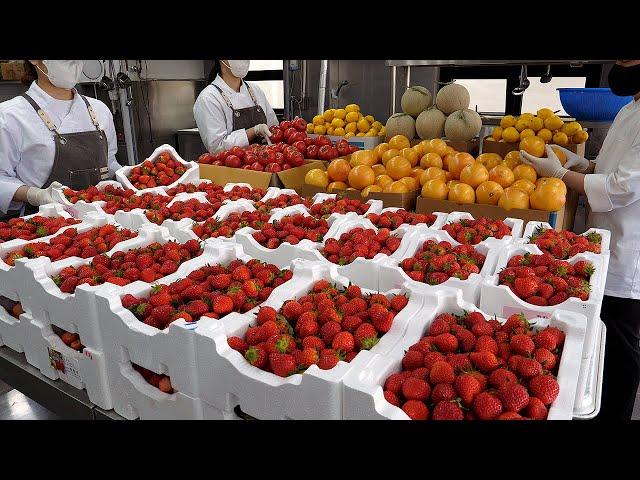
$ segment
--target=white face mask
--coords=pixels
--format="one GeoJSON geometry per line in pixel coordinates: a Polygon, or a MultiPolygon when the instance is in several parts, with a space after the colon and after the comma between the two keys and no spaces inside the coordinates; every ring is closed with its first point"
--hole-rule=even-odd
{"type": "Polygon", "coordinates": [[[225,62],[221,60],[221,62],[225,64],[231,71],[234,76],[239,78],[243,78],[248,74],[250,64],[250,60],[229,60],[225,62]]]}
{"type": "Polygon", "coordinates": [[[81,77],[84,64],[84,60],[43,60],[43,64],[47,67],[47,75],[51,83],[58,88],[71,89],[78,83],[81,77]]]}

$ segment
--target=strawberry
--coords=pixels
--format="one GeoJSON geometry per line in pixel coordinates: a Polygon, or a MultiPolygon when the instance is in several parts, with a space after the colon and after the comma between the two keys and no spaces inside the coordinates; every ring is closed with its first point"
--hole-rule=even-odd
{"type": "Polygon", "coordinates": [[[361,298],[362,296],[362,292],[359,286],[353,284],[348,286],[345,293],[346,293],[347,297],[352,298],[361,298]]]}
{"type": "Polygon", "coordinates": [[[487,392],[480,392],[475,398],[473,404],[473,410],[480,420],[491,420],[497,418],[502,413],[503,409],[501,402],[495,395],[487,392]]]}
{"type": "Polygon", "coordinates": [[[546,329],[541,331],[536,335],[532,338],[536,347],[546,349],[553,352],[557,347],[557,338],[554,332],[548,329],[546,329]]]}
{"type": "Polygon", "coordinates": [[[469,352],[473,350],[476,345],[476,336],[470,331],[466,329],[460,329],[455,335],[458,341],[459,348],[463,352],[469,352]]]}
{"type": "Polygon", "coordinates": [[[389,403],[397,407],[401,407],[401,403],[396,394],[391,391],[387,390],[383,391],[383,395],[385,399],[389,403]]]}
{"type": "Polygon", "coordinates": [[[390,303],[391,308],[395,311],[398,312],[405,308],[409,301],[406,295],[395,295],[392,299],[390,303]]]}
{"type": "Polygon", "coordinates": [[[321,326],[320,333],[321,337],[326,344],[331,344],[335,336],[342,330],[340,324],[334,321],[330,321],[321,326]]]}
{"type": "Polygon", "coordinates": [[[439,401],[435,406],[432,413],[432,420],[464,420],[464,414],[462,410],[458,404],[454,401],[439,401]]]}
{"type": "Polygon", "coordinates": [[[569,298],[569,296],[566,291],[561,291],[550,297],[547,301],[549,306],[556,305],[557,305],[563,302],[569,298]]]}
{"type": "Polygon", "coordinates": [[[275,322],[277,315],[277,311],[272,307],[268,306],[260,307],[256,316],[257,321],[258,325],[263,325],[266,321],[271,321],[275,322]]]}
{"type": "Polygon", "coordinates": [[[526,356],[530,356],[533,352],[535,348],[534,342],[531,337],[526,335],[519,334],[511,337],[510,344],[510,348],[512,352],[519,355],[526,356]]]}
{"type": "Polygon", "coordinates": [[[518,382],[516,375],[512,372],[504,368],[500,368],[493,371],[490,375],[488,381],[491,386],[497,389],[506,384],[514,384],[518,382]]]}
{"type": "Polygon", "coordinates": [[[516,372],[521,376],[528,379],[542,374],[542,366],[535,359],[520,357],[520,359],[516,366],[516,372]]]}
{"type": "Polygon", "coordinates": [[[455,352],[458,348],[458,339],[453,335],[449,333],[444,333],[439,335],[434,338],[433,342],[437,349],[442,352],[455,352]]]}
{"type": "Polygon", "coordinates": [[[337,351],[341,351],[345,353],[351,352],[355,347],[355,343],[353,335],[351,333],[342,331],[335,335],[332,341],[332,348],[337,351]]]}
{"type": "Polygon", "coordinates": [[[537,280],[533,277],[525,277],[523,278],[519,277],[515,279],[515,293],[521,298],[527,298],[532,296],[536,294],[538,290],[538,284],[537,280]]]}
{"type": "Polygon", "coordinates": [[[453,368],[450,364],[445,361],[438,361],[433,364],[430,370],[429,380],[432,384],[445,383],[453,383],[455,379],[455,373],[453,368]]]}
{"type": "Polygon", "coordinates": [[[529,384],[529,388],[531,395],[541,400],[546,407],[554,402],[559,393],[559,385],[556,379],[550,375],[537,375],[530,379],[529,384]]]}
{"type": "Polygon", "coordinates": [[[444,383],[440,383],[435,385],[432,390],[431,395],[431,401],[435,404],[439,402],[444,401],[454,400],[456,397],[456,391],[451,384],[444,383]]]}
{"type": "Polygon", "coordinates": [[[250,269],[244,265],[240,265],[232,270],[232,279],[234,280],[243,282],[252,278],[252,274],[250,269]]]}
{"type": "Polygon", "coordinates": [[[557,345],[560,347],[564,344],[565,334],[559,329],[555,327],[548,327],[543,331],[551,332],[551,334],[555,336],[557,345]]]}
{"type": "Polygon", "coordinates": [[[297,362],[299,366],[303,368],[307,368],[314,364],[317,364],[320,358],[318,352],[315,348],[311,347],[307,347],[302,350],[296,357],[297,362]]]}
{"type": "Polygon", "coordinates": [[[258,346],[250,346],[246,351],[244,355],[246,360],[252,365],[261,368],[265,366],[267,362],[267,352],[262,348],[258,346]]]}
{"type": "Polygon", "coordinates": [[[296,373],[297,368],[296,365],[295,358],[293,355],[284,353],[269,353],[269,362],[272,372],[276,375],[283,377],[287,377],[292,374],[296,373]]]}
{"type": "Polygon", "coordinates": [[[524,414],[529,418],[536,420],[546,420],[548,412],[546,407],[544,403],[539,399],[537,397],[531,396],[529,402],[524,411],[524,414]]]}
{"type": "Polygon", "coordinates": [[[471,332],[477,337],[484,336],[492,336],[494,331],[493,327],[490,323],[484,320],[473,324],[471,328],[471,332]]]}
{"type": "Polygon", "coordinates": [[[539,296],[547,300],[553,296],[554,295],[554,291],[553,286],[548,283],[543,283],[539,285],[538,292],[538,296],[539,296]]]}
{"type": "Polygon", "coordinates": [[[375,328],[369,323],[362,323],[356,330],[354,336],[356,347],[360,350],[369,350],[375,346],[379,342],[378,334],[375,328]]]}
{"type": "Polygon", "coordinates": [[[303,348],[307,348],[309,347],[314,348],[319,351],[320,351],[325,348],[325,344],[324,343],[319,337],[315,336],[308,336],[310,337],[306,337],[302,340],[302,344],[303,348]]]}
{"type": "Polygon", "coordinates": [[[462,401],[467,406],[471,406],[475,398],[482,390],[481,385],[477,378],[470,374],[463,374],[455,378],[454,384],[455,390],[462,401]]]}
{"type": "Polygon", "coordinates": [[[401,391],[403,395],[406,400],[417,400],[426,401],[429,397],[431,392],[431,388],[429,384],[424,380],[419,379],[414,377],[410,377],[403,382],[401,391]]]}
{"type": "Polygon", "coordinates": [[[486,351],[480,352],[471,352],[469,355],[470,360],[475,367],[481,372],[485,373],[489,373],[494,370],[498,367],[498,361],[496,357],[493,353],[486,351]]]}
{"type": "Polygon", "coordinates": [[[572,265],[576,274],[588,279],[595,273],[595,268],[591,262],[581,260],[572,265]]]}
{"type": "Polygon", "coordinates": [[[425,403],[417,400],[409,400],[402,406],[402,410],[408,415],[410,419],[415,420],[427,420],[429,416],[429,411],[425,403]]]}
{"type": "Polygon", "coordinates": [[[541,364],[544,370],[549,370],[549,371],[554,369],[556,365],[556,356],[552,352],[545,348],[537,348],[534,353],[533,358],[541,364]]]}
{"type": "Polygon", "coordinates": [[[224,315],[229,313],[234,310],[234,305],[233,301],[229,296],[225,295],[220,295],[215,297],[212,304],[212,308],[213,312],[219,315],[224,315]]]}
{"type": "Polygon", "coordinates": [[[405,354],[402,360],[402,366],[404,370],[413,370],[423,366],[424,356],[421,352],[413,350],[408,350],[405,354]]]}
{"type": "Polygon", "coordinates": [[[320,359],[317,364],[320,369],[327,370],[331,369],[337,365],[340,360],[339,354],[333,350],[323,350],[320,355],[320,359]]]}
{"type": "Polygon", "coordinates": [[[504,411],[519,412],[527,406],[529,402],[529,395],[526,388],[522,385],[517,383],[505,383],[497,390],[497,396],[502,402],[504,411]]]}
{"type": "Polygon", "coordinates": [[[124,308],[130,309],[138,305],[138,304],[142,302],[134,296],[130,294],[126,294],[122,297],[121,302],[124,308]]]}
{"type": "Polygon", "coordinates": [[[149,303],[155,307],[162,305],[170,305],[171,303],[171,296],[168,292],[164,291],[156,295],[151,295],[149,298],[149,303]]]}
{"type": "Polygon", "coordinates": [[[282,308],[282,312],[286,319],[290,321],[295,320],[303,313],[302,307],[298,301],[294,300],[290,300],[286,302],[282,308]]]}
{"type": "Polygon", "coordinates": [[[387,312],[386,315],[382,315],[372,319],[372,323],[375,328],[378,332],[383,334],[387,332],[391,329],[393,322],[394,316],[392,312],[387,312]]]}
{"type": "Polygon", "coordinates": [[[498,346],[496,342],[492,337],[484,335],[479,337],[476,342],[474,350],[477,352],[483,351],[487,351],[497,355],[499,351],[498,346]]]}
{"type": "Polygon", "coordinates": [[[228,337],[227,341],[228,345],[233,349],[239,352],[243,355],[249,349],[249,345],[244,341],[246,340],[236,336],[228,337]]]}
{"type": "Polygon", "coordinates": [[[446,319],[437,317],[431,324],[428,330],[428,335],[432,336],[436,336],[445,333],[449,333],[451,329],[450,328],[450,323],[446,319]]]}
{"type": "Polygon", "coordinates": [[[445,357],[442,353],[435,351],[430,351],[425,353],[423,359],[423,366],[429,369],[431,369],[436,362],[442,361],[446,361],[445,357]]]}
{"type": "Polygon", "coordinates": [[[515,412],[509,411],[505,412],[504,412],[497,417],[496,420],[523,420],[526,419],[519,414],[515,412]]]}
{"type": "Polygon", "coordinates": [[[456,373],[469,370],[472,366],[469,359],[468,354],[464,353],[459,354],[447,354],[448,358],[446,358],[447,363],[451,365],[456,373]]]}

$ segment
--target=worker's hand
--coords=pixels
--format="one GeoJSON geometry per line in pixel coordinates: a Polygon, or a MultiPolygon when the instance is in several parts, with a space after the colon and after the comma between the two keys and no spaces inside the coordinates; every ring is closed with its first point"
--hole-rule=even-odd
{"type": "Polygon", "coordinates": [[[549,177],[562,178],[568,170],[562,166],[558,158],[551,147],[547,144],[546,148],[547,158],[539,158],[531,155],[523,150],[520,151],[520,156],[523,163],[530,165],[535,169],[539,176],[544,177],[549,177]]]}
{"type": "Polygon", "coordinates": [[[567,158],[564,168],[578,172],[585,173],[589,168],[590,164],[589,160],[581,156],[576,154],[565,148],[557,145],[554,145],[555,148],[560,150],[564,152],[567,158]]]}
{"type": "Polygon", "coordinates": [[[27,191],[27,199],[28,203],[34,206],[38,206],[53,202],[52,193],[53,189],[62,187],[64,186],[60,183],[54,180],[48,188],[44,189],[39,188],[35,187],[30,187],[27,191]]]}
{"type": "Polygon", "coordinates": [[[266,139],[269,144],[271,144],[269,138],[272,134],[266,124],[258,124],[254,126],[254,130],[255,134],[262,137],[266,139]]]}

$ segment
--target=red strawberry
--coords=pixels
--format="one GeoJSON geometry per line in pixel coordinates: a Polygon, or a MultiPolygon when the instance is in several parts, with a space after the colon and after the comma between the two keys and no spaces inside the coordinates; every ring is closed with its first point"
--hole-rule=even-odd
{"type": "Polygon", "coordinates": [[[519,277],[515,279],[515,293],[521,298],[527,298],[532,296],[536,294],[538,290],[538,280],[534,277],[519,277]]]}
{"type": "Polygon", "coordinates": [[[536,397],[531,396],[528,404],[523,413],[529,418],[536,420],[546,420],[548,412],[546,407],[542,401],[536,397]]]}
{"type": "Polygon", "coordinates": [[[466,329],[461,328],[455,335],[458,340],[460,350],[463,352],[469,352],[473,350],[476,345],[476,336],[470,331],[466,329]]]}
{"type": "Polygon", "coordinates": [[[436,404],[432,413],[432,420],[464,420],[464,414],[462,410],[458,404],[454,401],[441,401],[436,404]]]}
{"type": "Polygon", "coordinates": [[[512,352],[519,355],[526,356],[530,356],[533,352],[535,348],[535,344],[531,337],[526,335],[519,334],[513,336],[510,341],[510,347],[512,352]]]}
{"type": "Polygon", "coordinates": [[[320,369],[327,370],[331,369],[337,365],[340,360],[338,353],[332,350],[324,350],[320,355],[320,359],[317,364],[320,369]]]}
{"type": "Polygon", "coordinates": [[[482,391],[481,385],[477,378],[470,374],[462,374],[455,379],[454,384],[455,389],[462,401],[467,406],[471,406],[475,397],[482,391]]]}
{"type": "Polygon", "coordinates": [[[324,342],[328,345],[332,343],[335,336],[340,332],[341,332],[341,328],[340,324],[334,321],[330,321],[321,326],[320,335],[324,342]]]}
{"type": "Polygon", "coordinates": [[[301,304],[295,300],[289,300],[283,305],[282,310],[283,314],[287,320],[291,321],[297,319],[303,312],[301,304]]]}
{"type": "Polygon", "coordinates": [[[347,353],[352,351],[355,347],[355,343],[353,335],[351,333],[342,331],[335,335],[332,341],[332,347],[334,350],[341,351],[347,353]]]}
{"type": "Polygon", "coordinates": [[[455,379],[455,373],[453,368],[448,362],[444,361],[438,361],[433,364],[430,370],[430,376],[429,376],[431,384],[446,383],[453,383],[455,379]]]}
{"type": "Polygon", "coordinates": [[[384,389],[392,392],[397,395],[400,393],[402,385],[407,377],[406,377],[400,373],[394,373],[387,378],[384,384],[384,389]]]}
{"type": "Polygon", "coordinates": [[[500,368],[493,371],[490,375],[488,380],[490,385],[497,389],[506,384],[514,384],[518,382],[516,375],[512,372],[504,368],[500,368]]]}
{"type": "Polygon", "coordinates": [[[450,323],[446,319],[442,318],[436,318],[431,324],[428,330],[428,334],[431,336],[436,336],[441,334],[450,332],[450,323]]]}
{"type": "Polygon", "coordinates": [[[519,412],[527,406],[529,402],[529,395],[526,388],[522,385],[517,383],[504,383],[498,390],[497,394],[503,405],[504,411],[519,412]]]}
{"type": "Polygon", "coordinates": [[[496,342],[492,337],[484,335],[478,338],[475,344],[474,350],[477,352],[483,351],[487,351],[497,355],[499,351],[498,346],[496,342]]]}
{"type": "Polygon", "coordinates": [[[468,354],[464,353],[459,354],[447,354],[446,360],[453,368],[456,373],[457,373],[471,369],[472,367],[471,363],[469,359],[468,354]]]}
{"type": "Polygon", "coordinates": [[[133,307],[137,306],[141,301],[134,296],[130,294],[127,294],[122,297],[121,302],[124,308],[130,309],[133,307]]]}
{"type": "Polygon", "coordinates": [[[414,377],[410,377],[405,380],[402,385],[402,394],[406,400],[417,400],[426,401],[429,397],[431,392],[431,388],[429,384],[425,381],[414,377]]]}
{"type": "Polygon", "coordinates": [[[434,385],[431,395],[431,400],[433,403],[437,403],[441,401],[445,401],[454,400],[456,397],[456,391],[451,384],[442,383],[434,385]]]}
{"type": "Polygon", "coordinates": [[[484,420],[491,420],[497,418],[502,413],[503,409],[501,402],[495,395],[487,392],[480,392],[475,398],[473,404],[473,410],[479,419],[484,420]]]}
{"type": "Polygon", "coordinates": [[[385,390],[383,393],[385,399],[391,404],[397,407],[401,406],[400,400],[398,398],[396,394],[389,390],[385,390]]]}
{"type": "Polygon", "coordinates": [[[468,355],[473,365],[481,372],[485,373],[489,373],[494,370],[498,367],[498,361],[496,357],[493,353],[486,351],[480,352],[472,352],[468,355]]]}
{"type": "Polygon", "coordinates": [[[266,306],[262,306],[264,307],[260,307],[256,316],[258,325],[263,325],[266,321],[271,321],[275,322],[277,315],[277,311],[272,307],[266,306]]]}
{"type": "Polygon", "coordinates": [[[402,410],[413,420],[427,420],[429,416],[429,411],[427,407],[423,402],[415,400],[409,400],[402,406],[402,410]]]}
{"type": "Polygon", "coordinates": [[[424,355],[421,352],[413,350],[408,350],[405,354],[402,361],[402,365],[404,370],[413,370],[423,366],[424,355]]]}
{"type": "Polygon", "coordinates": [[[539,362],[534,359],[524,357],[520,357],[520,359],[517,363],[516,368],[516,372],[521,376],[525,378],[531,378],[542,374],[542,367],[539,362]]]}
{"type": "Polygon", "coordinates": [[[350,298],[358,298],[362,297],[362,293],[360,287],[356,285],[350,285],[346,290],[346,295],[350,298]]]}
{"type": "Polygon", "coordinates": [[[374,326],[369,323],[362,323],[356,330],[354,335],[356,347],[360,350],[369,350],[375,346],[379,342],[378,334],[374,326]]]}
{"type": "Polygon", "coordinates": [[[444,352],[455,352],[458,348],[458,339],[453,335],[449,333],[444,333],[439,335],[434,338],[433,343],[439,351],[444,352]]]}
{"type": "Polygon", "coordinates": [[[213,301],[212,306],[213,312],[221,316],[229,313],[234,310],[234,305],[233,301],[229,296],[225,295],[220,295],[215,297],[213,301]]]}
{"type": "Polygon", "coordinates": [[[269,353],[269,362],[272,372],[276,375],[283,377],[287,377],[292,374],[296,373],[297,368],[296,365],[295,358],[293,355],[284,353],[269,353]]]}
{"type": "Polygon", "coordinates": [[[532,296],[527,298],[524,300],[531,304],[541,306],[547,306],[548,304],[547,300],[544,298],[540,296],[532,296]]]}
{"type": "Polygon", "coordinates": [[[556,365],[556,356],[552,352],[545,348],[537,348],[534,353],[533,358],[539,362],[545,370],[553,370],[556,365]]]}
{"type": "Polygon", "coordinates": [[[423,364],[426,368],[431,369],[436,362],[441,361],[446,361],[445,357],[442,353],[435,351],[430,351],[426,353],[425,352],[424,357],[423,364]]]}
{"type": "Polygon", "coordinates": [[[240,352],[243,356],[250,346],[244,341],[246,340],[236,336],[228,337],[227,341],[228,345],[233,349],[240,352]]]}
{"type": "Polygon", "coordinates": [[[532,396],[536,397],[542,401],[547,406],[553,403],[559,394],[559,385],[556,379],[550,375],[537,375],[529,380],[529,388],[532,396]]]}
{"type": "Polygon", "coordinates": [[[267,352],[262,348],[258,346],[250,346],[246,351],[244,355],[246,360],[252,365],[261,368],[265,366],[267,362],[267,352]]]}
{"type": "Polygon", "coordinates": [[[390,307],[397,312],[400,312],[408,303],[408,298],[404,295],[397,295],[392,298],[390,307]]]}
{"type": "Polygon", "coordinates": [[[303,368],[307,368],[314,364],[318,363],[319,359],[318,351],[315,348],[309,347],[301,351],[296,351],[300,353],[296,355],[296,359],[299,366],[303,368]]]}

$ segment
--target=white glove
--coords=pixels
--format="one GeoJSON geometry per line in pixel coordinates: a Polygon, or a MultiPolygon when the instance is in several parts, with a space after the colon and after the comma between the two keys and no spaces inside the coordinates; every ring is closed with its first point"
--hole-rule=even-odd
{"type": "Polygon", "coordinates": [[[254,126],[254,130],[255,134],[260,136],[266,139],[269,145],[271,143],[269,139],[269,138],[272,134],[266,124],[258,124],[254,126]]]}
{"type": "Polygon", "coordinates": [[[584,173],[588,170],[590,165],[590,161],[582,156],[578,155],[563,147],[556,145],[553,146],[556,148],[562,150],[565,154],[567,158],[564,168],[578,172],[584,173]]]}
{"type": "Polygon", "coordinates": [[[562,166],[558,158],[551,147],[547,144],[546,148],[547,158],[539,158],[529,154],[523,150],[520,151],[520,156],[523,163],[530,165],[535,169],[539,176],[544,177],[551,177],[562,178],[568,171],[568,169],[562,166]]]}
{"type": "Polygon", "coordinates": [[[28,203],[34,206],[38,206],[53,202],[52,193],[53,189],[62,187],[64,186],[60,183],[54,180],[48,188],[44,189],[39,188],[35,187],[29,187],[27,191],[27,199],[28,203]]]}

